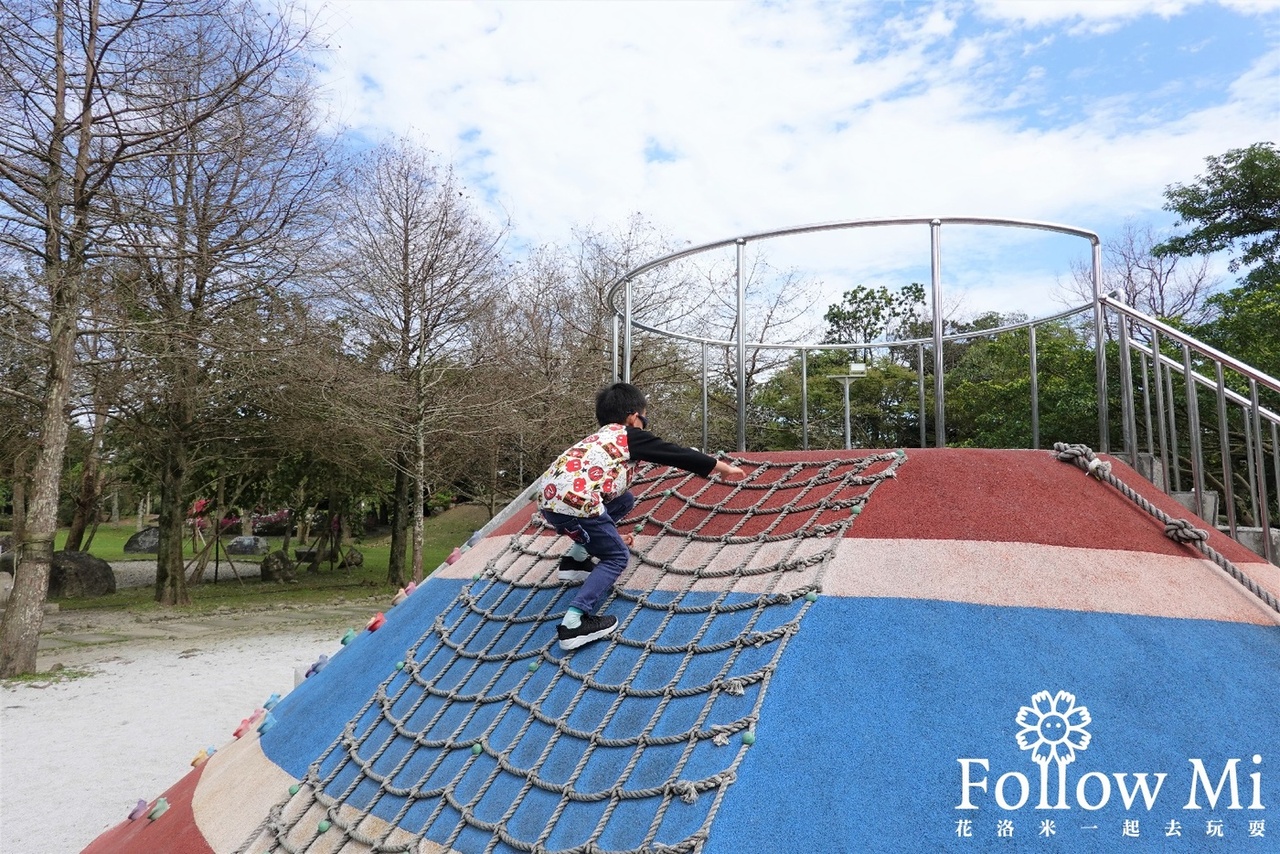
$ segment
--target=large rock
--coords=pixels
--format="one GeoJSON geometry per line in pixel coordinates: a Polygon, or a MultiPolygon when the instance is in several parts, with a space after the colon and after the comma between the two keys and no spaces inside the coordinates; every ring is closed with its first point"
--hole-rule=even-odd
{"type": "Polygon", "coordinates": [[[251,536],[241,536],[233,539],[226,545],[226,552],[230,555],[253,555],[266,554],[269,550],[269,544],[267,540],[261,537],[251,536]]]}
{"type": "Polygon", "coordinates": [[[291,582],[295,580],[294,565],[284,550],[278,550],[268,554],[264,557],[260,567],[260,577],[262,582],[291,582]]]}
{"type": "MultiPolygon", "coordinates": [[[[88,598],[110,594],[116,592],[116,578],[110,564],[103,560],[85,552],[58,551],[54,553],[53,564],[48,582],[48,598],[88,598]]],[[[0,573],[14,574],[13,552],[0,555],[0,573]]]]}
{"type": "Polygon", "coordinates": [[[352,547],[347,549],[340,564],[341,568],[356,568],[363,565],[363,554],[357,549],[352,547]]]}
{"type": "Polygon", "coordinates": [[[131,553],[154,554],[158,553],[159,527],[152,526],[139,531],[129,538],[123,548],[124,553],[131,553]]]}
{"type": "Polygon", "coordinates": [[[59,551],[54,553],[53,567],[50,575],[48,592],[49,598],[88,598],[110,594],[116,592],[116,580],[112,568],[106,561],[84,552],[59,551]]]}

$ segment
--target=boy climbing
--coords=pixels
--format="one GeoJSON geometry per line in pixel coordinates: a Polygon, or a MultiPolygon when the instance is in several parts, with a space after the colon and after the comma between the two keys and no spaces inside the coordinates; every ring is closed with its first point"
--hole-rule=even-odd
{"type": "Polygon", "coordinates": [[[538,498],[541,514],[557,532],[570,538],[574,543],[560,562],[558,576],[561,581],[584,583],[557,629],[560,648],[569,651],[611,634],[617,626],[617,617],[594,615],[594,610],[629,563],[631,536],[618,531],[618,524],[636,503],[628,488],[635,462],[644,461],[675,467],[707,478],[713,473],[740,479],[744,474],[741,468],[698,451],[663,440],[647,430],[647,397],[635,386],[621,382],[600,390],[595,399],[596,416],[600,429],[563,452],[540,479],[538,498]],[[599,561],[593,568],[591,556],[599,561]]]}

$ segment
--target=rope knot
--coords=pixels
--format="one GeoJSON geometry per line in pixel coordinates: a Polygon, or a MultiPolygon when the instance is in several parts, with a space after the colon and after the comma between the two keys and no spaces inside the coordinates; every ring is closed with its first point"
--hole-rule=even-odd
{"type": "Polygon", "coordinates": [[[1208,532],[1193,525],[1188,519],[1170,519],[1165,526],[1165,535],[1178,542],[1200,542],[1208,539],[1208,532]]]}
{"type": "Polygon", "coordinates": [[[1058,442],[1054,444],[1054,451],[1057,459],[1064,461],[1071,462],[1081,458],[1087,459],[1093,457],[1093,450],[1086,445],[1079,443],[1070,443],[1058,442]]]}
{"type": "Polygon", "coordinates": [[[677,781],[673,786],[673,793],[678,794],[683,802],[687,804],[692,804],[696,803],[698,796],[698,791],[696,786],[693,782],[687,781],[677,781]]]}
{"type": "Polygon", "coordinates": [[[1100,480],[1105,479],[1111,472],[1111,463],[1103,461],[1094,456],[1087,462],[1086,473],[1100,480]]]}

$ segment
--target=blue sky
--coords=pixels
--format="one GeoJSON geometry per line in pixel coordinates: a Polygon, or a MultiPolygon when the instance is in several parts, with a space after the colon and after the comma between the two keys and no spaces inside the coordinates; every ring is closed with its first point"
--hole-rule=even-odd
{"type": "MultiPolygon", "coordinates": [[[[312,7],[331,36],[321,75],[339,123],[366,140],[407,134],[455,164],[475,197],[496,219],[511,219],[513,246],[568,242],[574,226],[611,227],[638,211],[678,242],[698,243],[790,225],[876,217],[969,215],[1047,220],[1114,235],[1126,220],[1168,230],[1175,218],[1161,209],[1166,185],[1195,180],[1208,156],[1280,136],[1280,0],[973,0],[969,2],[544,2],[417,2],[409,0],[318,0],[312,7]]],[[[958,230],[944,235],[944,283],[966,314],[994,308],[1050,314],[1054,289],[1069,276],[1068,258],[1088,253],[1078,242],[958,230]]],[[[928,262],[928,234],[879,230],[875,237],[768,247],[773,262],[810,270],[836,293],[854,283],[898,285],[928,262]]]]}

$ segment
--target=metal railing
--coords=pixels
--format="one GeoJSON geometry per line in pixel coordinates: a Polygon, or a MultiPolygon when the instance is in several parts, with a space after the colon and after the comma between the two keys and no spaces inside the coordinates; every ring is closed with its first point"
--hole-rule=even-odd
{"type": "MultiPolygon", "coordinates": [[[[973,225],[1046,231],[1086,239],[1091,245],[1091,278],[1094,295],[1094,325],[1100,333],[1103,321],[1098,303],[1101,261],[1100,241],[1096,233],[1071,226],[1031,220],[966,216],[946,217],[910,217],[854,220],[797,226],[750,234],[691,247],[654,259],[627,272],[608,289],[605,300],[614,313],[614,376],[628,382],[630,377],[633,328],[672,338],[717,347],[731,347],[736,351],[737,443],[739,451],[746,448],[747,350],[771,349],[818,350],[824,345],[796,343],[781,345],[746,341],[746,303],[745,248],[751,243],[814,233],[880,227],[927,226],[929,230],[934,394],[934,425],[939,446],[945,443],[945,400],[943,354],[944,331],[941,240],[943,225],[973,225]],[[645,323],[635,317],[633,291],[637,279],[649,271],[686,259],[731,246],[735,247],[736,330],[733,341],[686,335],[645,323]],[[618,326],[622,326],[621,372],[618,368],[618,326]]],[[[1109,450],[1106,427],[1105,366],[1100,353],[1097,368],[1099,383],[1100,450],[1109,450]]],[[[851,345],[836,345],[836,349],[853,349],[851,345]]]]}
{"type": "Polygon", "coordinates": [[[1101,296],[1097,302],[1117,320],[1122,391],[1119,397],[1125,455],[1133,465],[1170,493],[1189,493],[1199,513],[1215,524],[1225,515],[1225,527],[1232,537],[1246,541],[1269,560],[1275,560],[1270,503],[1280,477],[1280,414],[1264,404],[1280,400],[1280,381],[1158,320],[1128,306],[1115,296],[1101,296]],[[1206,480],[1220,474],[1215,491],[1207,490],[1206,480]],[[1202,408],[1209,408],[1216,418],[1202,419],[1202,408]],[[1242,517],[1256,530],[1243,532],[1242,517]],[[1183,490],[1184,472],[1191,489],[1183,490]],[[1206,439],[1216,439],[1216,447],[1206,445],[1206,439]],[[1179,436],[1185,438],[1185,447],[1180,447],[1179,436]],[[1144,440],[1147,465],[1142,459],[1144,440]]]}
{"type": "Polygon", "coordinates": [[[1119,440],[1128,462],[1166,491],[1188,501],[1214,525],[1225,515],[1222,528],[1271,560],[1275,560],[1271,503],[1280,482],[1280,381],[1100,292],[1101,256],[1098,235],[1083,229],[1035,221],[978,217],[913,217],[861,220],[801,226],[756,233],[693,247],[652,260],[627,272],[607,291],[606,300],[613,313],[613,371],[615,379],[630,380],[634,329],[696,346],[701,364],[702,447],[709,447],[709,351],[720,350],[732,361],[735,374],[735,425],[738,450],[746,450],[748,399],[747,354],[763,350],[796,352],[800,362],[801,447],[810,447],[809,356],[826,351],[903,352],[902,361],[915,366],[920,446],[928,444],[928,379],[932,379],[932,423],[935,446],[947,445],[945,351],[949,345],[1006,335],[1027,335],[1030,426],[1029,447],[1041,448],[1040,374],[1057,366],[1041,364],[1036,331],[1080,317],[1093,339],[1098,451],[1110,452],[1113,437],[1119,440]],[[815,232],[890,226],[929,227],[931,337],[917,339],[854,344],[748,341],[745,337],[747,310],[743,255],[749,243],[815,232]],[[952,224],[1022,228],[1053,232],[1089,240],[1093,297],[1091,302],[1043,317],[995,328],[943,334],[941,229],[952,224]],[[634,290],[643,274],[674,262],[728,247],[734,247],[737,319],[734,336],[729,340],[686,334],[645,322],[634,315],[634,290]],[[1118,378],[1118,390],[1108,387],[1109,366],[1118,378]],[[1119,364],[1108,365],[1108,346],[1117,353],[1119,364]],[[1217,419],[1202,420],[1201,410],[1214,410],[1217,419]]]}

